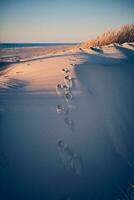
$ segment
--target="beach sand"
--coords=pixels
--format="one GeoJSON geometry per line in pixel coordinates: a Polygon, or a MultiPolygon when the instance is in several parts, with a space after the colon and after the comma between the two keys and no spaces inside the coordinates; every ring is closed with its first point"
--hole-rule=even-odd
{"type": "Polygon", "coordinates": [[[0,51],[0,62],[11,62],[19,60],[20,61],[28,60],[41,57],[45,57],[46,54],[56,54],[54,53],[65,51],[71,48],[73,46],[71,45],[58,45],[56,46],[52,46],[36,47],[29,47],[13,48],[1,48],[0,51]]]}
{"type": "Polygon", "coordinates": [[[1,72],[0,77],[0,128],[1,132],[0,137],[1,145],[0,149],[1,155],[0,162],[2,166],[0,172],[1,178],[0,182],[3,196],[7,199],[42,199],[57,200],[61,199],[72,200],[86,199],[97,200],[112,200],[132,195],[134,182],[134,125],[133,121],[134,117],[134,108],[133,104],[134,100],[133,88],[134,84],[134,45],[126,43],[122,45],[110,45],[99,48],[81,49],[74,49],[49,55],[45,58],[12,64],[1,72]],[[71,96],[68,97],[62,89],[57,92],[56,87],[59,84],[66,84],[65,76],[71,76],[72,85],[69,91],[71,96]],[[70,71],[66,73],[61,70],[66,68],[70,71]]]}

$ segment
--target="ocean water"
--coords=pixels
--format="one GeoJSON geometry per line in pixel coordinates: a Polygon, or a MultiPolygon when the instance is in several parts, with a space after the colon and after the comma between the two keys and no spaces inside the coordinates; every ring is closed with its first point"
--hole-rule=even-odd
{"type": "Polygon", "coordinates": [[[64,45],[62,46],[67,45],[73,45],[77,43],[0,43],[0,48],[17,48],[32,47],[37,47],[52,46],[57,46],[64,45]]]}

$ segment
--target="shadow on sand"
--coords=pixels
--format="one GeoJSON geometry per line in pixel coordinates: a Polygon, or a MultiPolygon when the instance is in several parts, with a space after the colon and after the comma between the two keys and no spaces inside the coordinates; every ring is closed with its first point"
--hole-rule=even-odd
{"type": "MultiPolygon", "coordinates": [[[[105,178],[105,187],[107,184],[109,199],[114,199],[114,197],[110,197],[110,193],[114,195],[114,191],[119,198],[120,199],[128,199],[132,200],[134,197],[134,191],[133,187],[134,181],[134,125],[133,121],[134,117],[134,96],[133,92],[134,78],[134,51],[120,46],[115,48],[125,57],[121,58],[104,57],[106,56],[102,54],[92,55],[87,56],[87,61],[77,66],[75,70],[79,80],[86,89],[88,93],[87,97],[87,101],[92,102],[92,108],[86,112],[91,112],[99,115],[99,117],[89,118],[90,124],[96,124],[96,130],[90,129],[90,133],[94,132],[96,139],[92,141],[92,145],[89,149],[89,151],[93,151],[93,146],[96,146],[96,150],[95,153],[96,157],[96,161],[101,168],[105,167],[105,173],[108,169],[107,162],[104,158],[110,158],[109,163],[110,161],[113,168],[108,176],[114,177],[111,183],[107,176],[96,175],[96,177],[100,177],[102,183],[105,178]],[[109,147],[109,152],[103,152],[102,156],[100,152],[101,152],[105,145],[105,141],[108,146],[112,145],[111,150],[109,147]],[[99,121],[104,123],[99,127],[99,121]],[[97,148],[100,147],[100,151],[97,152],[97,148]],[[100,141],[101,136],[102,143],[96,141],[100,141]],[[130,193],[128,188],[132,188],[130,193]],[[98,123],[95,122],[99,119],[98,123]],[[103,129],[103,132],[100,131],[103,129]]],[[[103,189],[98,188],[99,193],[104,193],[103,189]]],[[[84,117],[89,114],[84,113],[84,117]]],[[[95,156],[91,162],[93,164],[95,156]]],[[[98,186],[96,182],[96,192],[98,186]]],[[[106,199],[103,196],[102,194],[102,199],[106,199]]]]}

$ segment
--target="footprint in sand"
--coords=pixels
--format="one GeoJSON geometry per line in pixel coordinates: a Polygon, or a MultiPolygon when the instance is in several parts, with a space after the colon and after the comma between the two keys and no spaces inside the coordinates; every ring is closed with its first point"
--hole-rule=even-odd
{"type": "Polygon", "coordinates": [[[69,87],[70,88],[72,88],[73,84],[72,79],[73,78],[69,75],[65,76],[64,79],[65,85],[69,87]]]}
{"type": "Polygon", "coordinates": [[[67,93],[66,91],[64,95],[66,102],[70,103],[69,102],[73,99],[73,96],[71,92],[72,91],[67,91],[67,93]]]}
{"type": "Polygon", "coordinates": [[[56,93],[59,95],[64,97],[67,103],[71,103],[73,99],[73,96],[71,90],[68,86],[62,84],[58,84],[56,87],[56,93]]]}
{"type": "Polygon", "coordinates": [[[56,86],[56,90],[57,94],[62,96],[63,94],[64,96],[64,88],[63,84],[59,84],[56,86]]]}
{"type": "Polygon", "coordinates": [[[68,107],[69,108],[65,108],[61,105],[57,105],[56,108],[56,110],[58,114],[63,116],[64,123],[66,124],[69,129],[73,132],[75,129],[75,124],[73,119],[71,119],[70,115],[71,117],[71,111],[72,109],[68,107]]]}
{"type": "Polygon", "coordinates": [[[57,105],[56,108],[57,113],[60,114],[65,114],[65,108],[61,105],[57,105]]]}
{"type": "Polygon", "coordinates": [[[82,176],[83,168],[82,160],[80,156],[81,155],[76,154],[78,153],[73,152],[73,150],[66,144],[65,144],[63,140],[59,140],[58,143],[59,154],[62,161],[66,170],[70,171],[74,173],[79,176],[82,176]]]}
{"type": "Polygon", "coordinates": [[[71,71],[67,68],[63,68],[62,71],[63,73],[67,74],[71,71]]]}
{"type": "Polygon", "coordinates": [[[67,86],[62,84],[58,84],[56,87],[56,91],[58,95],[64,96],[65,93],[70,92],[71,92],[70,88],[67,86]]]}

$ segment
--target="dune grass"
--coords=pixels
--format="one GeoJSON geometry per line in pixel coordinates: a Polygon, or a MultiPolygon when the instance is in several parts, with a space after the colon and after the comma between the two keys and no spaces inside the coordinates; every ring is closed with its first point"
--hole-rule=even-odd
{"type": "Polygon", "coordinates": [[[121,44],[127,42],[134,42],[134,24],[127,24],[125,25],[120,27],[116,29],[108,31],[109,32],[106,32],[94,39],[92,39],[86,42],[80,44],[79,47],[87,48],[92,47],[108,45],[113,43],[117,43],[121,44]]]}

